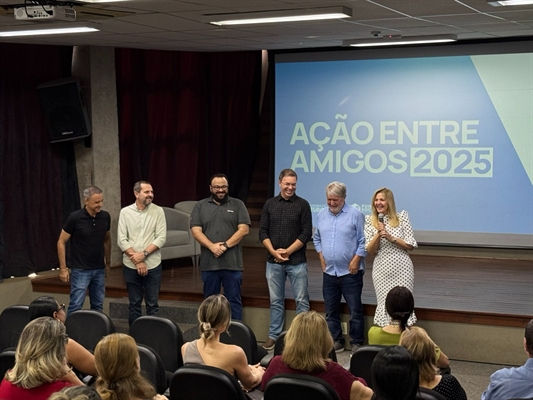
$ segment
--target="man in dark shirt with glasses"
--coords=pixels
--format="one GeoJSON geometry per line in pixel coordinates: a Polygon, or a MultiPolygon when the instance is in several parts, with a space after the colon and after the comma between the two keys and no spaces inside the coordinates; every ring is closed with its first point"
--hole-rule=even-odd
{"type": "Polygon", "coordinates": [[[270,324],[268,338],[263,347],[268,350],[273,349],[276,340],[282,331],[284,323],[285,285],[287,277],[289,277],[295,298],[297,314],[309,310],[308,279],[306,259],[306,244],[311,239],[312,231],[312,219],[310,205],[306,200],[296,195],[297,173],[291,169],[285,169],[280,172],[279,179],[280,194],[268,200],[263,207],[260,223],[259,238],[269,253],[266,265],[266,275],[270,296],[270,324]]]}
{"type": "Polygon", "coordinates": [[[241,291],[243,264],[241,241],[248,233],[251,222],[247,209],[242,201],[228,196],[228,178],[223,174],[214,174],[210,180],[210,186],[211,196],[198,202],[192,211],[190,224],[193,237],[201,244],[200,268],[204,284],[203,291],[206,298],[214,294],[219,294],[222,286],[224,287],[224,294],[230,303],[232,311],[231,319],[242,320],[242,310],[241,291]]]}

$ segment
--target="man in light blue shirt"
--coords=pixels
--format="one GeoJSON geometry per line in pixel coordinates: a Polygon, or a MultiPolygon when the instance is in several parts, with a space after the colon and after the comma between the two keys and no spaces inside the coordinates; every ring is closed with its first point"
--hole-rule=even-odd
{"type": "Polygon", "coordinates": [[[364,266],[364,257],[366,257],[364,231],[364,215],[357,209],[345,203],[346,195],[346,186],[339,182],[331,182],[326,188],[327,207],[321,210],[317,216],[316,230],[313,236],[313,241],[320,260],[323,272],[323,291],[328,327],[335,342],[335,352],[344,352],[344,339],[342,332],[340,319],[341,305],[341,297],[344,297],[350,312],[349,334],[352,353],[364,342],[364,317],[361,296],[363,284],[364,266]]]}
{"type": "Polygon", "coordinates": [[[533,398],[533,318],[527,325],[525,331],[524,344],[524,348],[528,356],[526,363],[523,366],[515,368],[505,368],[497,371],[491,375],[489,385],[486,391],[481,396],[481,400],[500,400],[516,398],[533,398]]]}

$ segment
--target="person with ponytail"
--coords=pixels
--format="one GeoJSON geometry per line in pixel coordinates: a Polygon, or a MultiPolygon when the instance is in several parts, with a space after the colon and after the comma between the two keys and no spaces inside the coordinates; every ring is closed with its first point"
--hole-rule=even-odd
{"type": "Polygon", "coordinates": [[[403,331],[407,328],[409,319],[414,312],[414,299],[412,293],[408,288],[401,286],[396,286],[389,291],[386,298],[385,305],[386,310],[390,318],[390,323],[384,327],[376,326],[372,326],[368,332],[368,344],[373,345],[395,345],[399,344],[400,336],[403,331]]]}
{"type": "Polygon", "coordinates": [[[146,399],[159,400],[168,400],[166,396],[157,394],[154,388],[148,380],[141,375],[140,362],[137,346],[135,341],[131,336],[120,333],[114,333],[104,337],[97,345],[95,349],[95,359],[98,376],[96,383],[96,389],[102,400],[142,400],[146,399]]]}
{"type": "MultiPolygon", "coordinates": [[[[390,324],[383,327],[373,326],[368,330],[368,345],[385,345],[390,346],[399,344],[401,334],[409,328],[408,324],[414,312],[414,299],[412,293],[408,288],[401,286],[396,286],[389,291],[386,298],[385,305],[386,310],[391,319],[390,324]]],[[[440,350],[439,346],[435,345],[435,361],[440,368],[449,368],[449,358],[440,350]]]]}
{"type": "Polygon", "coordinates": [[[222,294],[208,296],[199,307],[198,314],[200,339],[195,340],[184,344],[181,349],[184,363],[194,363],[216,367],[224,370],[237,377],[246,389],[250,389],[260,384],[265,370],[259,364],[255,365],[248,365],[244,351],[241,347],[234,345],[228,345],[220,342],[220,335],[228,329],[231,319],[231,310],[229,301],[222,294]]]}

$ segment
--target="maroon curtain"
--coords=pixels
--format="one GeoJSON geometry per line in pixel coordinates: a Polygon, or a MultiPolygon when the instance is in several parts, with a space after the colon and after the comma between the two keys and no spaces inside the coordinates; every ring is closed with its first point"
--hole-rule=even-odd
{"type": "Polygon", "coordinates": [[[64,198],[69,185],[65,180],[67,175],[72,179],[73,157],[72,145],[67,144],[51,145],[49,135],[45,127],[37,92],[37,85],[53,80],[70,76],[72,47],[26,45],[0,43],[0,222],[0,271],[0,277],[23,276],[33,272],[50,269],[57,264],[56,242],[64,220],[64,198]]]}
{"type": "Polygon", "coordinates": [[[226,173],[230,181],[230,194],[245,200],[253,168],[259,135],[259,107],[261,59],[261,52],[210,53],[174,52],[130,49],[116,49],[116,62],[122,201],[123,206],[133,202],[132,184],[139,180],[149,180],[154,188],[156,204],[172,207],[177,201],[198,199],[209,195],[207,179],[216,172],[226,173]]]}

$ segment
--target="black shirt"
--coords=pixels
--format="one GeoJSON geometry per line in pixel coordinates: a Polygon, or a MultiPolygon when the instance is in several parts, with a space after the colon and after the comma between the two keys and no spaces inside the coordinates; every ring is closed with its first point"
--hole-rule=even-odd
{"type": "Polygon", "coordinates": [[[71,268],[75,268],[87,270],[105,268],[104,257],[104,241],[106,233],[109,231],[111,219],[109,213],[103,210],[96,214],[94,218],[84,208],[70,214],[64,225],[63,230],[72,236],[69,241],[71,245],[71,268]]]}
{"type": "MultiPolygon", "coordinates": [[[[311,239],[312,231],[312,222],[311,209],[309,203],[304,199],[295,194],[286,201],[281,195],[268,199],[263,208],[260,222],[259,233],[259,237],[261,242],[268,238],[275,249],[290,247],[297,238],[304,244],[301,248],[292,254],[286,264],[294,265],[306,262],[306,244],[311,239]]],[[[274,263],[274,258],[269,252],[268,257],[268,262],[274,263]]]]}

